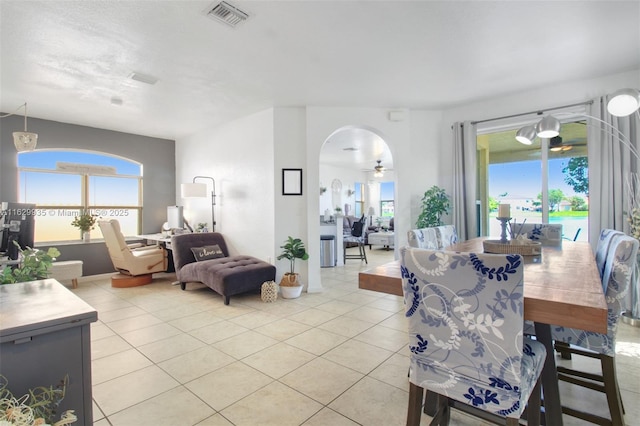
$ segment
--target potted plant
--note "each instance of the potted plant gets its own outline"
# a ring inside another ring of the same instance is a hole
[[[82,213],[74,218],[71,225],[79,228],[82,233],[83,241],[88,242],[90,238],[89,232],[95,228],[95,224],[97,220],[97,215],[93,215],[89,213]]]
[[[336,216],[337,216],[341,215],[342,211],[342,208],[338,206],[338,207],[335,208],[335,212]]]
[[[53,261],[56,257],[60,256],[60,252],[55,248],[51,247],[46,251],[26,247],[24,250],[19,247],[18,243],[14,241],[14,244],[18,245],[20,263],[15,267],[7,267],[0,272],[0,284],[7,284],[32,281],[48,278],[48,271]]]
[[[418,229],[443,225],[441,218],[442,214],[448,214],[450,207],[450,200],[444,189],[434,185],[429,190],[425,192],[421,201],[422,203],[422,210],[418,218],[416,225]]]
[[[296,298],[300,296],[302,290],[302,286],[299,282],[298,275],[295,271],[295,263],[296,259],[307,260],[309,256],[301,239],[289,237],[283,246],[280,246],[283,250],[281,254],[277,257],[277,260],[288,259],[290,263],[290,271],[284,274],[280,283],[280,287],[283,298]]]

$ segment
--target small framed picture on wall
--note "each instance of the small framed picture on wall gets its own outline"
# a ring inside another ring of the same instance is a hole
[[[282,169],[282,195],[302,195],[302,169]]]

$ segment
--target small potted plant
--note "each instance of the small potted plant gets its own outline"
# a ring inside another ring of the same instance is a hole
[[[338,206],[338,207],[335,208],[335,212],[336,216],[340,216],[342,213],[342,208]]]
[[[295,263],[296,259],[307,260],[309,256],[301,239],[289,237],[283,246],[280,246],[283,250],[281,254],[277,257],[277,260],[288,259],[290,263],[290,271],[284,274],[280,282],[280,287],[283,298],[295,298],[299,297],[302,291],[302,286],[298,279],[298,275],[295,271]]]
[[[88,242],[90,238],[89,232],[94,229],[97,219],[98,215],[93,215],[89,213],[82,213],[74,218],[71,225],[79,228],[82,233],[83,241]]]

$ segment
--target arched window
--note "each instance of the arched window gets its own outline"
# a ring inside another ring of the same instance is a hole
[[[142,165],[132,160],[98,152],[62,150],[46,150],[18,153],[18,164],[19,202],[36,204],[35,217],[35,242],[47,242],[77,240],[81,239],[81,231],[71,225],[74,217],[85,211],[105,219],[113,218],[119,220],[124,235],[135,235],[140,233],[142,213]],[[102,238],[98,227],[90,232],[92,237]]]

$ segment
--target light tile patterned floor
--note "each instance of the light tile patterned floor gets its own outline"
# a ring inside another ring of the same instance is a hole
[[[84,277],[74,292],[98,310],[99,321],[92,325],[92,339],[94,418],[96,426],[189,425],[209,426],[234,425],[372,425],[389,426],[405,424],[408,395],[407,370],[409,364],[402,298],[358,289],[357,276],[359,271],[392,260],[393,252],[366,249],[370,264],[350,259],[345,267],[322,269],[323,293],[302,295],[300,299],[263,303],[258,294],[232,297],[230,306],[224,306],[221,297],[204,286],[189,284],[186,292],[171,284],[174,274],[160,274],[147,286],[125,289],[112,288],[108,277]],[[623,324],[620,330],[617,361],[628,426],[640,426],[640,330]],[[606,400],[602,394],[561,384],[562,400],[603,413],[607,412]],[[452,425],[475,425],[484,423],[454,411]],[[575,419],[565,416],[565,425],[583,424]],[[423,415],[422,424],[427,425],[431,419]]]

